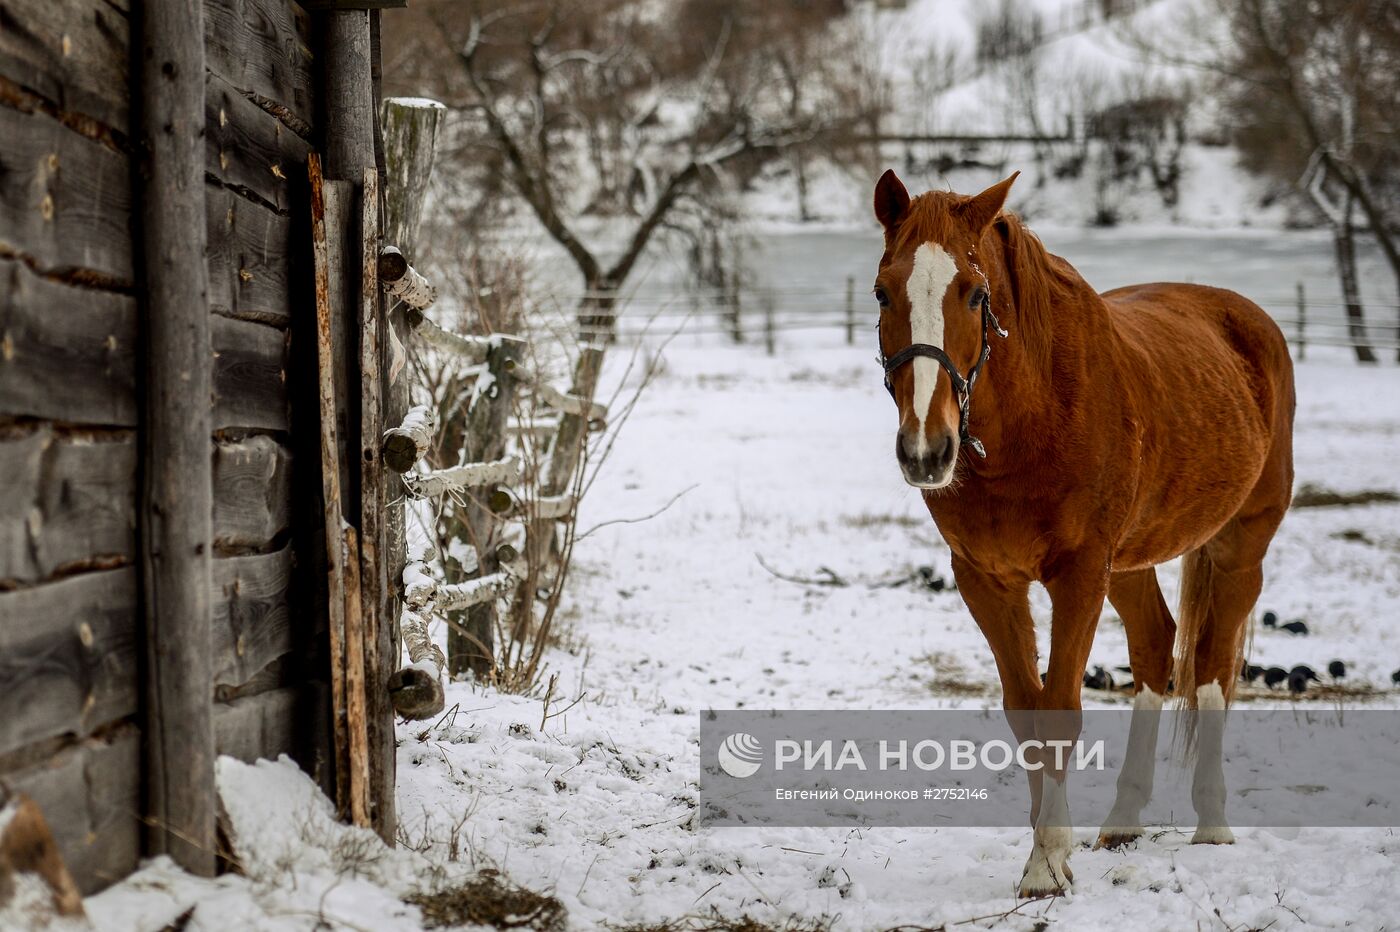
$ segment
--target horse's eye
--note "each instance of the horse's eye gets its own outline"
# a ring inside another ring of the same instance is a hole
[[[884,308],[889,306],[889,298],[887,292],[881,287],[877,286],[874,290],[874,294],[877,302],[880,307]]]
[[[969,307],[975,309],[979,308],[988,297],[989,293],[986,287],[982,285],[978,285],[973,291],[969,300]]]

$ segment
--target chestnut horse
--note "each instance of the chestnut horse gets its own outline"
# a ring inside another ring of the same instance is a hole
[[[1223,715],[1237,680],[1247,622],[1261,589],[1263,557],[1291,501],[1294,388],[1290,356],[1282,332],[1261,308],[1235,292],[1189,284],[1146,283],[1097,294],[1066,260],[1051,255],[1015,215],[1001,211],[1016,174],[972,197],[932,191],[911,200],[901,180],[888,170],[875,187],[874,208],[886,241],[876,280],[881,360],[900,418],[894,451],[907,482],[919,490],[951,553],[958,588],[995,656],[1008,719],[1019,740],[1072,740],[1079,735],[1082,676],[1105,597],[1123,618],[1136,692],[1126,762],[1099,845],[1117,845],[1142,834],[1141,811],[1150,796],[1159,715],[1170,682],[1189,708],[1221,712],[1198,717],[1192,797],[1199,820],[1194,843],[1230,843],[1221,759]],[[1072,878],[1068,865],[1071,837],[1063,769],[1029,773],[1035,842],[1018,889],[1022,897],[1061,893]],[[1044,583],[1053,603],[1048,671],[1042,686],[1028,592],[1034,581]],[[1178,629],[1160,591],[1155,565],[1184,555]]]

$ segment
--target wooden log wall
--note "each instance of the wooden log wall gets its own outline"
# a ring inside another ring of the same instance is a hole
[[[140,318],[131,178],[131,0],[0,0],[0,362],[0,781],[39,801],[81,889],[92,893],[134,869],[141,852],[139,555],[137,545]],[[204,0],[207,258],[213,372],[210,452],[213,476],[213,716],[217,749],[249,759],[291,753],[313,771],[323,758],[325,689],[317,617],[296,568],[317,558],[301,528],[314,504],[320,476],[294,437],[315,433],[314,394],[306,412],[299,392],[315,379],[315,350],[301,328],[315,321],[307,259],[305,165],[317,122],[314,39],[310,16],[294,0]]]

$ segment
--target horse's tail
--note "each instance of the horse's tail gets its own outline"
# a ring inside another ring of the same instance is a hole
[[[1173,678],[1175,695],[1181,699],[1184,708],[1195,708],[1197,701],[1195,675],[1195,662],[1196,648],[1209,623],[1212,591],[1214,578],[1213,566],[1203,546],[1183,555],[1178,613],[1177,637],[1174,649]]]
[[[1174,649],[1173,692],[1181,701],[1182,714],[1178,717],[1174,741],[1184,756],[1189,758],[1194,754],[1197,721],[1198,691],[1195,664],[1197,648],[1203,637],[1210,637],[1214,620],[1211,608],[1214,587],[1218,584],[1214,565],[1202,546],[1183,555],[1178,616],[1177,638]],[[1245,650],[1245,638],[1241,635],[1235,647],[1235,662],[1232,669],[1238,671]],[[1232,692],[1235,676],[1221,684],[1226,704]]]

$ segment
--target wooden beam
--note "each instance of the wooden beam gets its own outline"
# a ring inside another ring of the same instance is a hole
[[[415,258],[426,193],[434,167],[438,140],[447,111],[442,103],[421,98],[386,98],[380,108],[380,121],[385,144],[386,166],[386,198],[385,239]]]
[[[392,816],[395,787],[395,754],[394,713],[388,680],[400,661],[396,620],[388,611],[390,603],[383,597],[391,582],[384,562],[384,525],[387,502],[387,479],[380,451],[384,425],[381,372],[381,349],[384,336],[383,304],[377,273],[381,239],[379,174],[372,166],[363,171],[360,218],[359,323],[360,434],[359,438],[360,502],[359,550],[364,666],[367,797],[371,826],[391,842],[397,830]]]
[[[319,155],[313,152],[308,159],[316,300],[320,439],[324,535],[327,566],[329,646],[332,690],[331,707],[335,755],[336,803],[342,817],[348,813],[350,801],[349,735],[344,717],[346,698],[345,675],[345,566],[341,556],[342,525],[339,452],[337,438],[336,391],[334,373],[337,365],[331,333],[331,264],[324,197],[325,190]]]
[[[316,115],[314,96],[313,56],[297,5],[287,0],[203,0],[206,24],[205,42],[208,68],[303,136],[309,136]]]
[[[343,531],[342,558],[345,568],[345,684],[349,763],[349,809],[352,824],[362,827],[370,827],[370,753],[368,743],[366,676],[366,630],[362,613],[360,558],[360,543],[354,527],[346,526]]]
[[[505,449],[505,426],[511,414],[516,390],[515,372],[525,345],[519,338],[498,334],[490,338],[486,361],[490,390],[475,392],[466,416],[464,458],[468,462],[488,462],[501,457]],[[470,671],[479,679],[486,677],[494,667],[494,634],[496,627],[496,612],[493,600],[469,605],[465,624],[454,623],[448,634],[449,671],[454,674]],[[468,540],[479,542],[476,576],[489,576],[497,570],[495,554],[486,548],[500,519],[493,509],[481,506],[479,500],[467,509]]]
[[[0,75],[33,91],[65,112],[86,114],[125,134],[128,128],[130,83],[128,79],[129,33],[127,5],[98,0],[7,0],[4,7],[5,27],[0,33]]]
[[[384,481],[378,456],[379,430],[385,419],[395,424],[403,411],[382,412],[383,375],[377,348],[372,359],[354,353],[358,329],[349,335],[347,356],[361,386],[349,386],[349,394],[356,400],[350,422],[351,440],[346,439],[362,494],[346,511],[358,527],[361,546],[371,547],[376,568],[371,583],[376,604],[364,608],[385,623],[372,625],[367,634],[375,643],[367,658],[370,664],[384,666],[366,673],[373,686],[368,712],[371,816],[374,828],[388,845],[395,844],[394,768],[396,755],[392,705],[387,690],[388,677],[399,661],[395,620],[386,594],[391,586],[388,568],[379,564],[378,555],[389,550],[380,533],[379,497],[363,495],[364,486],[377,486]],[[362,185],[368,171],[376,170],[376,94],[374,89],[371,14],[365,10],[335,10],[318,15],[324,37],[326,176]],[[379,249],[378,193],[376,184],[373,206],[367,189],[361,216],[371,220],[361,228],[358,244],[375,252],[362,262],[357,254],[352,279],[359,285],[354,302],[345,304],[360,311],[351,315],[363,324],[367,311],[370,317],[378,316],[379,287],[373,266]],[[365,419],[374,428],[373,445],[366,445]],[[369,462],[357,453],[362,447],[371,451]],[[366,505],[374,502],[374,513],[366,515]]]
[[[420,405],[411,409],[397,427],[387,430],[384,435],[381,454],[386,467],[400,474],[410,471],[430,450],[437,432],[437,414],[434,406]]]
[[[432,173],[438,136],[446,109],[435,102],[389,99],[380,104],[380,122],[384,156],[384,241],[395,244],[407,270],[408,255],[415,255],[424,197]],[[391,676],[391,692],[397,712],[411,718],[434,715],[444,707],[441,679],[444,661],[441,651],[428,640],[426,622],[421,616],[403,611],[403,600],[394,592],[387,592],[385,608],[390,617],[403,620],[403,637],[411,663]],[[386,316],[383,375],[386,423],[401,423],[409,428],[410,380],[414,369],[409,365],[412,348],[406,307],[392,308]],[[387,507],[384,560],[388,577],[396,582],[402,578],[407,557],[404,504],[399,501]],[[413,435],[416,453],[424,455],[432,438]],[[403,473],[412,467],[412,462],[398,469],[404,458],[397,456],[390,466]],[[436,407],[428,409],[435,421]],[[418,439],[427,441],[419,450]],[[388,462],[389,448],[386,442],[385,455]]]
[[[309,10],[317,11],[326,10],[365,10],[395,8],[407,8],[407,0],[304,0],[303,5]]]
[[[409,264],[406,258],[397,246],[387,245],[381,251],[378,262],[378,276],[387,293],[401,300],[420,312],[436,302],[437,294],[435,287],[419,272]]]
[[[323,14],[325,43],[325,174],[327,178],[360,182],[365,169],[375,167],[374,134],[375,105],[371,72],[371,50],[369,14],[366,10],[337,10]]]
[[[521,473],[521,461],[514,455],[487,462],[462,464],[441,470],[433,470],[425,474],[405,474],[402,480],[412,496],[418,498],[433,498],[451,491],[464,491],[471,488],[501,484],[510,485],[519,481]]]
[[[144,300],[143,320],[146,385],[142,446],[144,484],[140,512],[140,526],[146,662],[144,716],[146,853],[167,855],[192,874],[212,877],[216,868],[216,804],[212,718],[211,616],[212,486],[210,446],[212,375],[204,197],[204,20],[202,6],[181,0],[149,0],[139,6],[140,117],[134,129],[143,158],[139,203],[144,264],[138,274]]]
[[[421,720],[439,715],[445,705],[445,695],[441,681],[446,659],[441,649],[431,641],[428,628],[428,620],[424,615],[412,610],[405,610],[402,617],[402,636],[409,659],[409,665],[399,669],[391,676],[389,686],[395,710],[400,716],[412,720]]]

